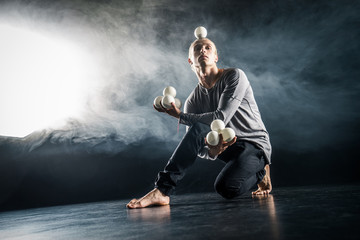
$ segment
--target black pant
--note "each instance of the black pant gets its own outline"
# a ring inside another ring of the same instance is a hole
[[[219,174],[214,185],[217,192],[225,198],[233,198],[247,192],[256,184],[260,182],[265,175],[264,167],[265,165],[264,151],[249,142],[239,140],[217,157],[224,161],[226,165]],[[182,179],[187,169],[193,164],[197,157],[198,153],[205,143],[204,139],[206,135],[210,130],[210,126],[200,123],[195,123],[184,136],[166,165],[164,171],[159,172],[155,185],[162,193],[169,196],[175,188],[178,180]]]

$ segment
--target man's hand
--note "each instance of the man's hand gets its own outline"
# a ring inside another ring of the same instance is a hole
[[[209,145],[206,140],[206,138],[205,137],[205,142],[209,148],[209,156],[213,158],[214,157],[221,154],[224,151],[230,146],[236,142],[236,137],[235,135],[234,139],[229,142],[227,142],[223,141],[223,137],[222,134],[219,134],[219,141],[218,145],[214,146]]]
[[[164,112],[176,118],[179,118],[180,117],[180,113],[181,113],[180,109],[177,108],[174,102],[171,103],[172,107],[167,109],[162,106],[161,107],[161,108],[154,107],[156,106],[154,105],[152,106],[159,112]]]

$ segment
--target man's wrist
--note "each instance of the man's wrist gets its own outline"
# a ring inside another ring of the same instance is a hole
[[[214,158],[216,158],[218,154],[216,150],[215,152],[214,149],[209,148],[208,153],[209,157]]]
[[[184,115],[184,113],[182,112],[179,113],[179,116],[178,120],[179,118],[179,123],[184,123],[182,122]]]

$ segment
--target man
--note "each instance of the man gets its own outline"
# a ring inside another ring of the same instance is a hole
[[[225,198],[230,199],[241,195],[249,191],[257,183],[259,188],[251,194],[258,195],[269,194],[272,189],[269,168],[271,152],[271,147],[268,134],[263,123],[248,80],[244,72],[239,69],[218,69],[217,64],[218,58],[216,46],[212,41],[206,38],[201,38],[194,41],[189,48],[189,62],[198,79],[199,83],[187,99],[184,106],[184,113],[173,104],[171,109],[155,109],[160,112],[164,112],[178,119],[180,123],[187,125],[187,131],[168,162],[164,170],[159,173],[155,183],[155,188],[143,197],[139,199],[133,199],[127,204],[127,208],[141,208],[153,205],[166,205],[170,203],[170,196],[178,181],[184,176],[186,169],[190,167],[198,156],[214,160],[218,158],[226,163],[215,182],[215,190]],[[218,146],[207,145],[205,137],[210,130],[209,126],[214,119],[219,119],[235,131],[236,136],[231,142],[224,142],[221,134]]]

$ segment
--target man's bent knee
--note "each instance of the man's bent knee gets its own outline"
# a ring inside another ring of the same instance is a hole
[[[219,194],[223,197],[227,199],[231,199],[239,196],[243,194],[247,191],[242,183],[236,185],[229,183],[228,183],[221,181],[217,181],[214,186],[217,193]]]

